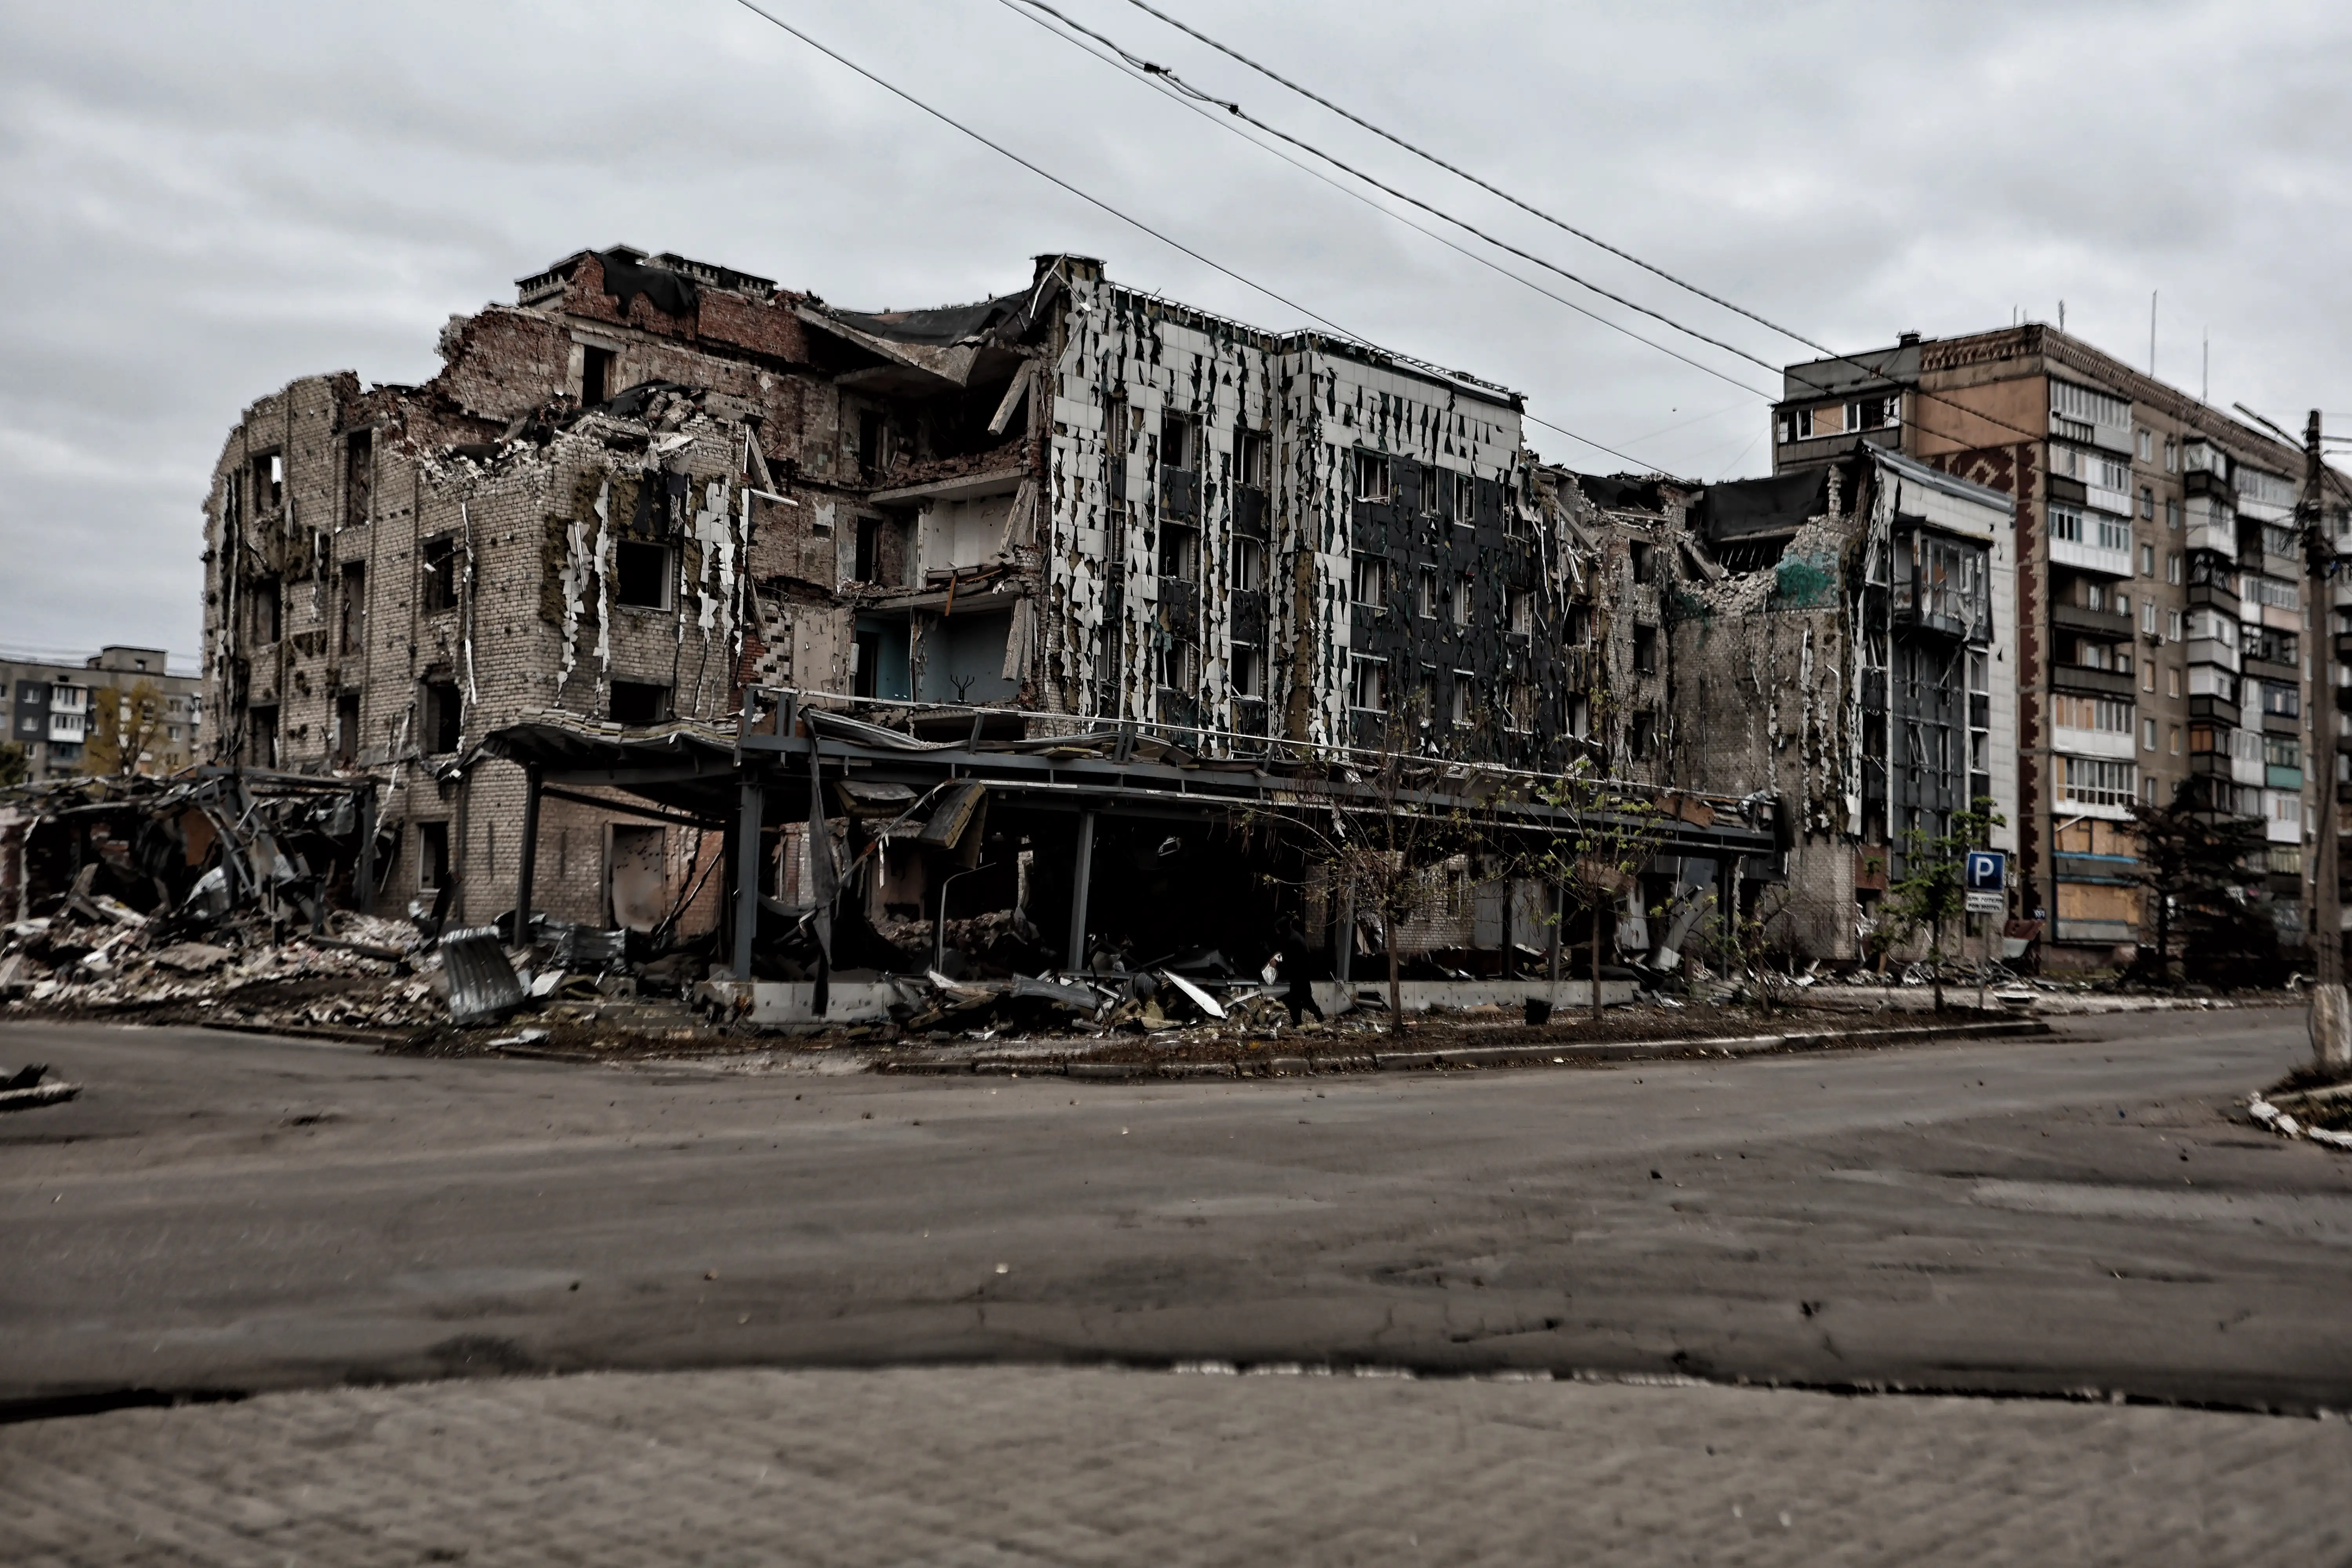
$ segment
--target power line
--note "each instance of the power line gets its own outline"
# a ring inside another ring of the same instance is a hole
[[[1779,374],[1782,367],[1678,321],[1662,312],[1614,292],[1542,257],[1506,241],[1441,208],[1385,182],[1297,137],[1249,114],[1235,102],[1215,98],[1191,86],[1173,71],[1134,55],[1106,36],[1075,21],[1042,0],[1017,0],[1019,4],[1053,16],[1063,24],[1110,47],[1137,70],[1164,80],[1187,97],[1224,110],[1227,113],[1314,156],[1370,186],[1466,232],[1487,244],[1553,273],[1604,299],[1657,321],[1677,331]]]
[[[1582,229],[1443,159],[1305,87],[1143,0],[1129,0],[1131,5],[1264,77],[1435,166],[1562,230],[1693,294],[1819,353],[1837,363],[1876,376],[1884,373],[1686,280]],[[1832,390],[1829,386],[1691,329],[1659,311],[1629,301],[1514,247],[1503,247],[1687,334],[1790,378],[1819,394]],[[1919,386],[1913,389],[1918,395],[2033,440],[2046,439],[2047,432],[2030,429]],[[1312,146],[1269,127],[1270,132],[1383,190],[1391,190]],[[1479,231],[1423,202],[1391,192],[1475,234]],[[1238,107],[1202,94],[1204,99],[1242,115]],[[1154,66],[1155,72],[1174,75]]]
[[[1326,316],[1214,259],[1054,174],[836,51],[751,0],[736,0],[740,5],[829,58],[961,133],[1108,215],[1238,283],[1326,327],[1339,337],[1382,353],[1389,352]],[[1649,471],[1663,472],[1659,468],[1521,410],[1522,416],[1529,421]]]
[[[1167,70],[1130,56],[1119,47],[1045,5],[1031,5],[1028,0],[998,0],[1005,8],[1096,59],[1150,85],[1178,104],[1274,157],[1476,263],[1602,325],[1749,394],[1771,401],[1773,395],[1750,386],[1724,372],[1647,337],[1546,287],[1475,250],[1377,202],[1364,193],[1249,135],[1231,121],[1210,113],[1202,104],[1213,102]],[[1042,11],[1112,51],[1112,56],[1102,55],[1034,13]],[[1238,117],[1254,125],[1260,124],[1244,114]]]

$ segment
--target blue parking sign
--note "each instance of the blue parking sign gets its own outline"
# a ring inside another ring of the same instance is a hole
[[[2001,851],[1974,849],[1967,851],[1964,868],[1965,890],[1974,892],[1999,892],[2004,890],[2006,855]]]

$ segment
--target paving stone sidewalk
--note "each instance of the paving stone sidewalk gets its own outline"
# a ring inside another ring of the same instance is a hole
[[[2352,1558],[2352,1426],[2342,1422],[2064,1403],[1832,1395],[1715,1387],[997,1368],[584,1375],[290,1394],[220,1405],[132,1411],[0,1427],[0,1561],[13,1564],[819,1563],[1043,1564],[1621,1562],[1738,1563],[2322,1563]]]

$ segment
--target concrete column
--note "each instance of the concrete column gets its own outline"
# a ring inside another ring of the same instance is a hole
[[[761,894],[761,863],[764,806],[763,780],[747,771],[740,786],[740,799],[733,848],[735,874],[732,968],[735,979],[747,982],[751,979],[753,943],[757,932]]]
[[[1332,930],[1331,956],[1333,979],[1344,989],[1351,981],[1354,915],[1352,890],[1339,892],[1333,900],[1337,912]]]
[[[509,940],[518,945],[529,939],[534,887],[536,850],[541,797],[541,772],[537,764],[527,764],[524,771],[526,789],[521,826],[515,898],[515,924]]]
[[[1086,963],[1086,947],[1091,863],[1096,828],[1096,813],[1089,811],[1080,813],[1073,869],[1072,898],[1068,941],[1068,971],[1073,973],[1083,973]]]
[[[361,841],[355,868],[355,901],[360,914],[373,913],[375,874],[374,854],[378,826],[377,796],[374,785],[371,784],[361,792],[358,815]]]

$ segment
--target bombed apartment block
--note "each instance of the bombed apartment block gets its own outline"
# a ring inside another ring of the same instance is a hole
[[[205,676],[215,755],[258,771],[383,776],[377,893],[479,922],[510,909],[525,825],[525,780],[481,747],[499,728],[547,714],[625,731],[733,721],[750,687],[792,689],[866,705],[912,733],[1024,729],[1026,714],[1162,727],[1200,755],[1251,756],[1271,746],[1366,747],[1533,768],[1565,766],[1586,731],[1570,556],[1522,439],[1519,397],[1470,377],[1313,333],[1271,334],[1116,286],[1091,259],[1043,257],[1020,289],[968,307],[855,313],[727,268],[618,248],[577,254],[520,283],[517,299],[447,323],[440,374],[421,386],[364,386],[350,373],[301,379],[251,405],[225,445],[207,505]],[[688,932],[717,919],[709,826],[583,784],[543,800],[533,899],[556,919]]]
[[[2005,496],[1891,453],[1866,448],[1836,466],[1709,487],[1692,511],[1690,559],[1707,570],[1672,590],[1675,774],[1695,786],[1775,792],[1789,847],[1789,881],[1778,938],[1801,953],[1845,961],[1864,957],[1890,884],[1906,875],[1914,848],[1950,834],[1960,813],[1989,812],[1998,819],[1981,841],[2012,854],[2017,841],[2013,540]],[[1971,914],[1960,948],[1973,956],[2000,956],[2004,911]]]

